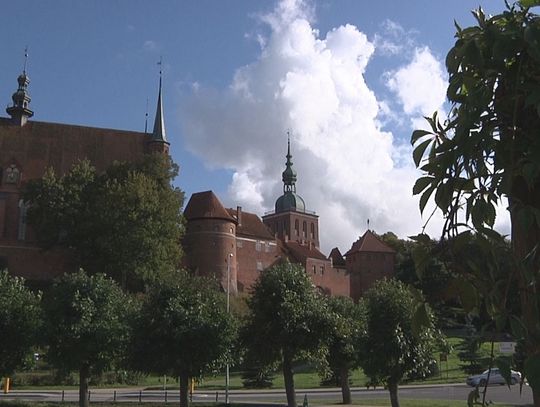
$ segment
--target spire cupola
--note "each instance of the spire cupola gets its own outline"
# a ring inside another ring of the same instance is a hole
[[[286,158],[287,159],[286,164],[286,168],[282,174],[282,180],[284,184],[284,192],[296,192],[296,185],[297,175],[296,171],[292,168],[293,164],[291,160],[292,156],[290,152],[290,138],[288,138],[288,148]]]
[[[275,212],[278,213],[288,211],[292,211],[305,212],[305,203],[302,197],[296,194],[296,190],[297,172],[293,169],[292,156],[290,150],[290,137],[288,137],[288,146],[286,158],[286,167],[282,174],[283,188],[283,195],[278,198],[275,204]]]
[[[28,87],[30,80],[26,72],[28,54],[25,49],[25,61],[22,74],[17,78],[18,84],[18,89],[12,96],[13,105],[8,107],[6,111],[11,117],[14,122],[20,126],[24,126],[29,118],[33,116],[33,111],[29,109],[31,98],[28,92]]]

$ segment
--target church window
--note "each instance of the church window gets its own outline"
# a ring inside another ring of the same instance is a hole
[[[297,237],[299,234],[299,221],[297,218],[295,221],[295,233]]]
[[[13,164],[6,169],[6,183],[15,184],[19,181],[20,173],[19,169]]]
[[[25,240],[26,238],[26,223],[27,211],[28,205],[21,199],[19,202],[19,211],[18,232],[18,239],[21,240]]]

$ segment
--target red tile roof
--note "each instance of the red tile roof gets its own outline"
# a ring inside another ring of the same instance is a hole
[[[371,231],[367,230],[363,236],[355,242],[353,244],[351,248],[345,255],[346,256],[356,252],[374,252],[395,253],[395,251],[383,242]]]
[[[337,267],[345,267],[346,265],[345,259],[343,257],[341,253],[337,247],[336,247],[331,250],[331,251],[328,257],[330,259],[332,259],[332,264]]]
[[[298,262],[305,263],[306,259],[310,258],[322,260],[328,260],[326,256],[322,253],[312,244],[311,249],[309,245],[303,245],[297,242],[289,241],[284,243],[285,247],[291,256]]]
[[[236,234],[241,236],[261,238],[267,240],[273,240],[274,238],[269,229],[256,214],[251,213],[243,211],[241,211],[241,222],[237,226],[236,230]],[[237,209],[228,208],[226,212],[238,222],[237,215]]]
[[[194,193],[191,197],[184,211],[184,215],[187,220],[202,219],[221,219],[237,223],[236,221],[227,211],[223,206],[215,194],[211,191],[203,191],[205,192]]]

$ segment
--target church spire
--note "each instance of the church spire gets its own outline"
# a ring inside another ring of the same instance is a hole
[[[168,153],[169,149],[169,142],[167,141],[165,128],[164,121],[163,106],[162,97],[162,71],[161,67],[162,63],[161,58],[157,65],[160,65],[160,69],[159,73],[160,77],[159,82],[159,89],[158,96],[155,119],[154,121],[153,132],[149,135],[150,139],[149,143],[150,151],[155,152],[159,152]]]
[[[157,104],[156,112],[153,130],[152,137],[152,141],[167,142],[165,129],[163,112],[162,95],[162,72],[160,66],[160,71],[159,88]],[[161,59],[159,63],[161,67]]]
[[[290,136],[287,132],[288,138],[288,146],[286,158],[287,158],[286,164],[286,168],[282,174],[282,178],[284,185],[284,192],[296,192],[296,186],[295,184],[297,179],[297,175],[296,171],[292,168],[293,164],[291,160],[292,156],[290,152]]]
[[[25,125],[28,119],[33,116],[33,111],[29,109],[29,104],[31,99],[27,89],[30,82],[30,80],[26,73],[28,55],[27,48],[25,50],[25,60],[22,74],[17,78],[18,84],[18,89],[12,96],[13,105],[8,107],[6,111],[11,117],[14,122],[21,127]]]

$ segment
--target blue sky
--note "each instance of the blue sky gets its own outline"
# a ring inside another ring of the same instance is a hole
[[[421,116],[437,109],[444,113],[444,57],[454,41],[454,18],[464,27],[474,22],[469,11],[481,3],[489,14],[504,9],[503,1],[363,1],[359,0],[319,1],[284,0],[280,2],[247,0],[151,1],[128,0],[116,1],[38,0],[2,3],[0,18],[0,98],[7,106],[23,64],[24,48],[29,47],[28,68],[34,120],[143,131],[147,101],[151,128],[155,109],[159,69],[156,62],[163,57],[165,118],[173,158],[182,166],[177,183],[187,194],[212,188],[227,206],[240,205],[259,214],[271,209],[280,192],[287,130],[292,133],[293,160],[298,171],[298,192],[305,198],[308,208],[320,214],[322,247],[325,252],[337,245],[344,252],[365,229],[368,217],[377,233],[392,230],[403,237],[418,232],[423,224],[410,191],[417,174],[412,167],[408,142],[412,129],[422,125]],[[435,235],[440,223],[436,218],[430,228]]]

